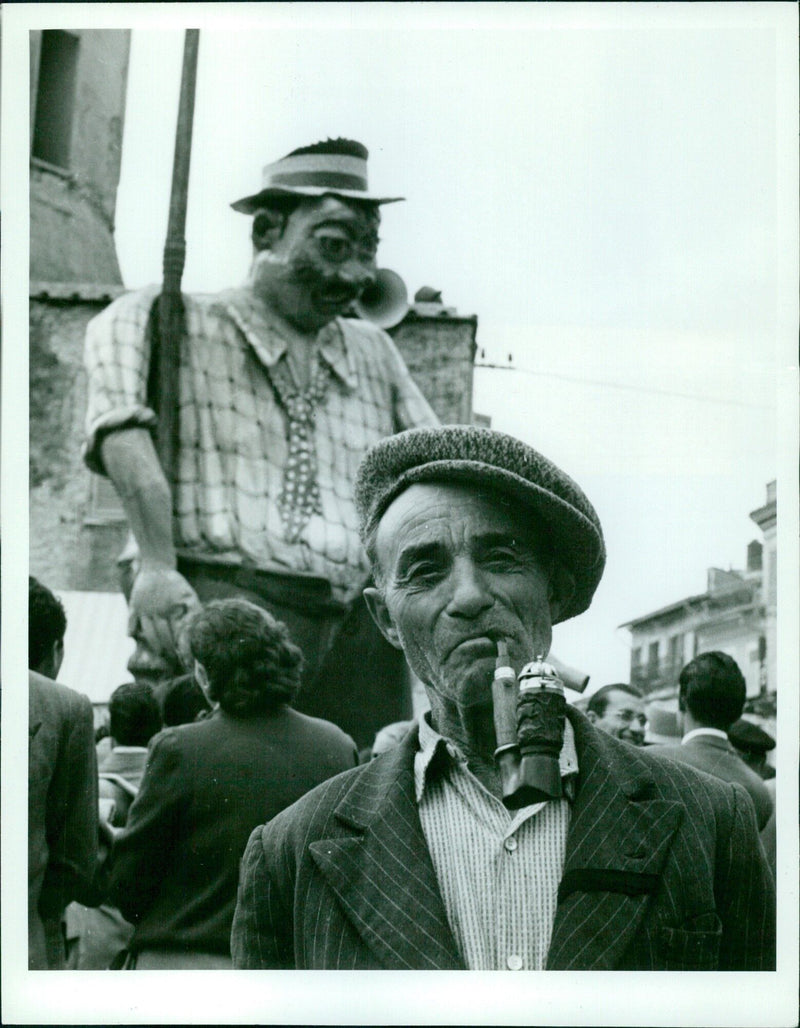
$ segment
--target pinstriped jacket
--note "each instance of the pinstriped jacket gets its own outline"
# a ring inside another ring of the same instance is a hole
[[[767,970],[775,967],[775,899],[773,882],[758,840],[752,805],[743,789],[644,750],[637,750],[595,730],[584,716],[570,708],[580,767],[547,969],[595,970]],[[322,784],[251,835],[243,860],[232,937],[233,965],[242,968],[356,969],[453,969],[465,967],[451,932],[416,807],[413,768],[418,733],[412,732],[396,749]]]

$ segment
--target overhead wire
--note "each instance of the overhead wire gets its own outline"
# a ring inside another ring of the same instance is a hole
[[[474,364],[474,368],[513,371],[534,376],[552,378],[582,384],[674,397],[707,403],[712,403],[761,410],[769,410],[768,405],[751,403],[744,401],[683,392],[672,390],[636,385],[628,383],[574,376],[556,372],[525,368],[510,364],[496,364],[488,362],[479,362]]]

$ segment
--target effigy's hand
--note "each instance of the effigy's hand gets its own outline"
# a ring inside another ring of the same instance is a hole
[[[129,601],[128,634],[153,652],[164,656],[172,663],[183,664],[180,645],[182,631],[189,616],[200,607],[200,602],[194,590],[182,575],[174,569],[144,566],[140,569],[135,579]]]

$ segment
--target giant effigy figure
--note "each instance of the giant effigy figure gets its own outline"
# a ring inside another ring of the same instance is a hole
[[[132,537],[121,562],[130,615],[129,630],[138,645],[128,667],[137,678],[162,680],[179,673],[178,643],[183,620],[200,602],[236,595],[260,604],[286,623],[305,656],[306,670],[297,709],[338,722],[363,747],[383,724],[410,715],[410,697],[401,656],[386,644],[372,625],[361,595],[370,571],[360,540],[351,487],[361,458],[373,443],[400,430],[437,422],[389,336],[367,321],[343,316],[375,277],[380,205],[400,199],[374,196],[367,187],[367,149],[352,140],[337,139],[301,148],[263,169],[262,190],[231,205],[252,218],[253,261],[246,284],[214,295],[183,296],[184,318],[177,393],[178,426],[174,481],[167,482],[153,442],[158,417],[153,399],[154,334],[150,322],[159,286],[121,296],[87,326],[88,402],[85,460],[91,470],[111,478],[129,521]]]

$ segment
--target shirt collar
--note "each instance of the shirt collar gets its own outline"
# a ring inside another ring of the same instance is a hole
[[[256,293],[248,287],[224,291],[219,297],[219,302],[243,334],[261,362],[269,370],[286,352],[290,344],[285,335],[280,322]],[[353,391],[357,386],[356,370],[347,345],[342,319],[336,318],[324,326],[317,334],[317,341],[319,354],[346,386]]]
[[[702,727],[691,730],[682,737],[681,744],[686,743],[695,737],[704,736],[713,736],[728,741],[728,736],[724,731],[709,727]]]
[[[430,713],[428,710],[419,720],[419,749],[416,755],[414,767],[416,798],[419,804],[427,783],[435,774],[437,768],[461,764],[466,768],[466,760],[456,744],[440,735],[430,724]],[[575,743],[574,730],[569,720],[565,719],[564,739],[559,756],[559,764],[562,778],[565,782],[567,798],[573,800],[575,778],[579,770],[578,758]]]
[[[114,745],[112,748],[112,752],[119,754],[126,753],[133,753],[137,754],[142,753],[147,753],[148,751],[147,747],[120,745]]]

